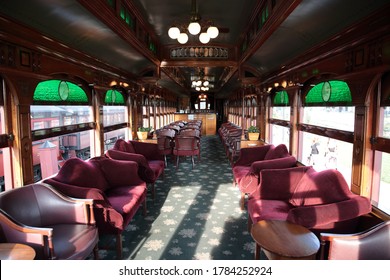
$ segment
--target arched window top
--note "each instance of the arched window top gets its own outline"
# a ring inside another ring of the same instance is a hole
[[[351,92],[347,83],[342,81],[333,80],[329,81],[322,82],[314,86],[307,94],[305,100],[305,105],[312,106],[329,106],[329,104],[335,104],[346,105],[351,104],[352,100]]]
[[[289,99],[288,95],[286,91],[277,91],[273,99],[273,106],[289,106]]]
[[[106,92],[105,99],[105,104],[108,105],[125,105],[125,101],[123,95],[119,91],[111,89]]]
[[[71,82],[60,80],[47,80],[39,83],[36,88],[34,92],[33,100],[34,104],[53,103],[81,104],[88,104],[88,98],[85,92],[82,88],[75,84]]]
[[[252,106],[257,106],[257,102],[256,98],[252,98]]]
[[[387,106],[386,107],[390,106],[390,72],[387,72],[387,73],[383,75],[381,85],[381,106],[383,107]]]

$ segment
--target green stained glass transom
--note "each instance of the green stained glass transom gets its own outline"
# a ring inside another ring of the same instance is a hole
[[[125,101],[123,96],[119,91],[115,90],[109,90],[106,92],[105,99],[105,104],[110,105],[125,105]]]
[[[311,89],[306,96],[305,101],[305,105],[315,104],[319,104],[340,103],[349,104],[352,102],[352,98],[351,93],[349,87],[347,83],[342,81],[333,80],[328,82],[322,82],[318,84]]]
[[[289,99],[288,95],[286,91],[277,91],[273,101],[273,105],[276,106],[289,106]]]
[[[82,88],[75,84],[70,82],[58,80],[47,80],[39,83],[35,89],[33,99],[34,103],[46,102],[63,103],[88,104],[88,98],[85,92]]]

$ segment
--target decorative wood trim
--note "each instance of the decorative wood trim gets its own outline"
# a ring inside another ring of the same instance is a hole
[[[354,142],[354,133],[352,132],[345,131],[334,129],[317,126],[305,124],[297,124],[297,129],[301,131],[319,135],[321,136],[328,137],[347,142],[352,143]]]
[[[92,130],[95,129],[95,123],[93,122],[88,122],[90,123],[85,123],[58,127],[43,129],[42,129],[31,131],[32,137],[31,135],[32,141],[36,141],[48,138],[60,136],[69,133],[76,133],[88,130]]]

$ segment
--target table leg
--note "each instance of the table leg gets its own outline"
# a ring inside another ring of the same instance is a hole
[[[255,260],[259,260],[260,258],[261,247],[256,243],[255,248],[255,257],[254,255]]]

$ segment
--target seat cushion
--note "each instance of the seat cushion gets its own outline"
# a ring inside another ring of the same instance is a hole
[[[53,179],[60,182],[71,185],[88,188],[96,188],[102,190],[103,192],[110,188],[108,183],[99,168],[96,162],[84,161],[78,158],[69,158],[64,164],[57,174]]]
[[[131,143],[126,141],[122,139],[118,139],[115,143],[114,147],[112,148],[115,150],[117,150],[129,153],[135,153],[135,150],[132,144]]]
[[[139,177],[138,173],[139,167],[137,162],[124,160],[118,160],[107,158],[105,158],[100,161],[100,168],[111,188],[126,186],[137,184],[141,184],[143,181]]]
[[[158,160],[152,160],[148,161],[149,166],[153,171],[156,179],[163,173],[165,166],[165,165],[164,161]]]
[[[249,166],[234,166],[232,170],[235,182],[238,183],[240,179],[241,179],[246,175],[247,175],[250,170],[251,167]]]
[[[307,206],[325,204],[338,202],[346,200],[350,198],[351,192],[342,174],[339,171],[332,169],[316,172],[306,172],[298,184],[290,200],[290,203],[296,206]]]
[[[269,150],[265,156],[264,160],[268,160],[273,159],[285,157],[289,156],[288,150],[286,146],[287,145],[281,144],[277,146],[273,148],[273,147],[269,149]]]
[[[106,152],[106,156],[110,158],[118,160],[133,161],[137,162],[139,166],[138,167],[138,171],[139,177],[143,180],[148,183],[152,183],[155,182],[156,178],[154,174],[154,171],[151,169],[147,160],[142,154],[131,153],[115,150],[109,150]]]
[[[145,202],[147,190],[145,183],[135,186],[122,187],[111,189],[107,194],[107,198],[114,209],[122,215],[123,219],[123,227],[125,228],[137,211],[140,205]]]
[[[253,223],[255,223],[261,220],[287,220],[289,210],[294,207],[287,202],[279,200],[275,200],[253,199],[249,199],[247,205],[248,213]]]
[[[58,225],[52,225],[49,227],[53,228],[53,239],[54,253],[56,258],[62,260],[82,260],[87,258],[92,252],[98,241],[98,232],[97,227],[83,224],[60,224]]]

